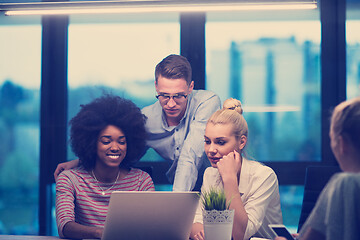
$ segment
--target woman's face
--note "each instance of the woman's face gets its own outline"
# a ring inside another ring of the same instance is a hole
[[[205,130],[205,152],[210,162],[212,167],[216,167],[217,162],[224,156],[235,150],[241,153],[242,145],[240,148],[240,143],[232,133],[232,124],[218,124],[208,123]]]
[[[122,130],[113,125],[109,125],[100,132],[97,145],[97,164],[102,164],[108,167],[118,167],[125,157],[127,152],[127,144],[125,135]]]

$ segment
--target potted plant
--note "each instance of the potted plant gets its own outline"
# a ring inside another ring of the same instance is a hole
[[[201,199],[203,206],[203,221],[205,237],[206,240],[231,240],[232,234],[233,223],[234,213],[234,209],[229,210],[230,202],[226,203],[226,197],[224,191],[218,189],[212,188],[207,191],[201,193]]]

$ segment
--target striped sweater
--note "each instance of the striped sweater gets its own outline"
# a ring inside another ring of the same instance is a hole
[[[111,192],[116,190],[123,191],[153,191],[155,190],[153,182],[150,176],[145,172],[139,169],[131,168],[130,172],[124,178],[120,180],[108,191],[105,191],[113,185],[113,183],[104,183],[96,181],[83,167],[79,167],[72,169],[63,171],[59,176],[56,183],[56,216],[58,231],[60,236],[63,236],[62,232],[66,223],[73,221],[83,225],[102,227],[104,226],[110,198]],[[104,189],[106,194],[103,196],[99,186]]]

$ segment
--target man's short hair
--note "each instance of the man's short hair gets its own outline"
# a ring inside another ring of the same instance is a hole
[[[155,69],[155,77],[156,85],[158,81],[158,77],[161,75],[163,77],[170,79],[185,79],[187,83],[189,86],[192,80],[192,71],[191,66],[187,59],[184,57],[179,55],[171,54],[165,58],[159,63],[157,65]]]

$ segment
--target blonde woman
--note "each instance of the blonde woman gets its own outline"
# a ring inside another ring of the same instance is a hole
[[[211,166],[205,170],[202,191],[206,191],[210,188],[214,188],[224,189],[227,201],[231,200],[230,209],[235,209],[235,213],[232,236],[234,240],[248,239],[253,236],[269,238],[273,237],[272,233],[267,224],[278,224],[282,223],[282,217],[280,205],[280,200],[277,176],[272,169],[258,162],[249,160],[244,157],[244,149],[246,145],[248,137],[248,125],[242,114],[243,112],[240,101],[232,98],[225,101],[222,109],[214,113],[207,122],[205,133],[205,152],[210,162]],[[190,238],[197,240],[201,240],[205,239],[202,221],[202,206],[200,204],[195,217]]]

